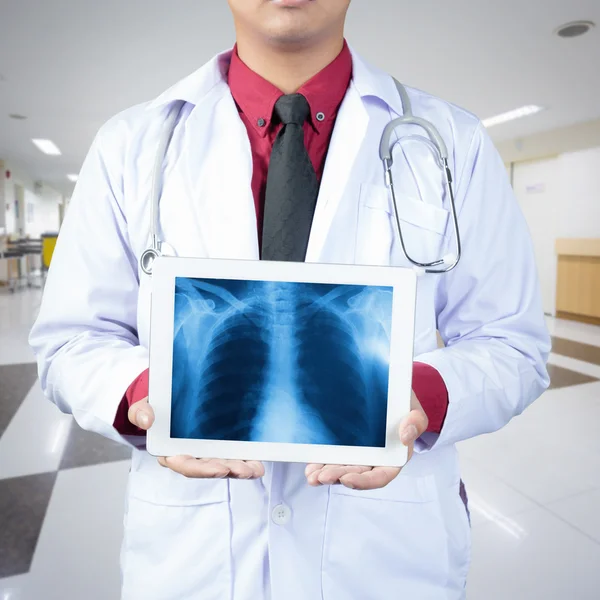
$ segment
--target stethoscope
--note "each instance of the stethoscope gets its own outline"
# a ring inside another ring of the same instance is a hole
[[[402,250],[408,261],[420,272],[439,274],[447,273],[457,266],[461,257],[461,243],[451,173],[448,162],[448,151],[443,139],[436,128],[431,122],[413,115],[411,102],[404,86],[394,78],[396,86],[401,98],[404,112],[402,116],[391,121],[385,128],[382,135],[379,152],[384,168],[385,185],[390,188],[394,209],[395,219]],[[413,259],[407,251],[397,204],[392,173],[392,152],[394,144],[390,144],[391,137],[399,125],[415,125],[424,129],[428,136],[428,140],[422,140],[429,145],[430,141],[437,154],[437,162],[443,174],[451,205],[455,244],[455,252],[432,262],[420,262]],[[151,275],[154,261],[161,255],[162,242],[159,238],[159,209],[163,169],[163,165],[174,130],[181,111],[185,103],[179,102],[173,105],[165,121],[159,140],[152,177],[151,200],[151,220],[150,245],[140,256],[140,267],[144,273]]]

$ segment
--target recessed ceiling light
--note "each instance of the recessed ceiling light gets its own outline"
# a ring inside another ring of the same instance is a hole
[[[70,181],[76,183],[78,179],[78,175],[76,174],[71,174],[67,175],[67,177]]]
[[[595,23],[591,21],[576,21],[563,25],[556,30],[556,34],[560,37],[565,38],[571,38],[578,37],[585,34],[595,27]]]
[[[26,116],[18,114],[10,114],[9,117],[14,120],[26,120],[27,118]]]
[[[51,140],[43,139],[33,139],[32,141],[40,151],[48,155],[55,156],[61,155],[61,151]]]
[[[544,110],[541,106],[531,105],[530,106],[526,106],[486,119],[482,121],[483,125],[488,128],[497,125],[521,118],[536,114]]]

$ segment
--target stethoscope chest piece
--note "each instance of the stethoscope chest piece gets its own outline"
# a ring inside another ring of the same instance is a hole
[[[157,250],[153,248],[147,248],[142,254],[140,258],[140,265],[143,272],[148,275],[152,275],[152,271],[155,260],[160,256]]]

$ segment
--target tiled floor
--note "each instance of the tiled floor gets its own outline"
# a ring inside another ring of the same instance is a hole
[[[551,364],[552,389],[520,417],[498,433],[470,440],[460,445],[463,475],[469,491],[473,528],[473,563],[468,586],[469,600],[597,600],[600,596],[600,337],[600,328],[548,319],[549,328],[555,338]],[[42,397],[26,336],[39,304],[39,291],[25,291],[12,296],[0,291],[0,600],[115,600],[120,596],[118,563],[124,496],[129,464],[127,450],[81,429]]]

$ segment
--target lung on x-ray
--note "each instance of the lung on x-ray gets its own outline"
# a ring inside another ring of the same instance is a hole
[[[374,447],[385,448],[393,292],[391,287],[375,286],[212,279],[176,278],[175,294],[171,434],[173,438]]]

